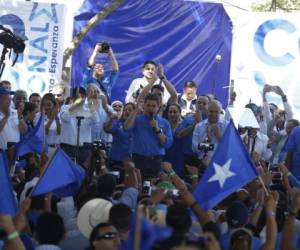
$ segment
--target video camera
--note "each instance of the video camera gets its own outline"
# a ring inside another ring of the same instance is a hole
[[[97,44],[101,44],[101,49],[97,52],[102,53],[108,53],[110,48],[110,45],[106,42],[100,42]]]
[[[24,40],[14,34],[8,29],[1,25],[0,26],[0,30],[2,30],[2,32],[0,32],[0,42],[3,46],[4,47],[8,49],[13,49],[16,54],[24,52],[25,46]]]
[[[94,140],[92,144],[92,152],[96,152],[100,150],[106,150],[106,146],[104,142],[101,140]]]

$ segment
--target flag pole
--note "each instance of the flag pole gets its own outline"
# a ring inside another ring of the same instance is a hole
[[[139,206],[137,207],[136,220],[135,228],[134,241],[134,250],[140,250],[141,240],[141,229],[142,215],[141,206]]]
[[[263,181],[260,175],[259,174],[258,178],[267,196],[271,195],[270,194]]]

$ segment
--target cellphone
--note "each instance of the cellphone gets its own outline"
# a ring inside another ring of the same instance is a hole
[[[120,177],[120,171],[110,171],[109,173],[116,177],[118,180]]]
[[[149,181],[144,181],[142,190],[142,194],[145,196],[151,196],[151,182]]]
[[[173,189],[169,190],[166,190],[166,195],[171,198],[176,199],[179,197],[179,190],[177,189]]]
[[[275,184],[280,184],[282,181],[282,177],[283,177],[281,172],[270,172],[273,174],[272,183],[272,184],[277,185]]]

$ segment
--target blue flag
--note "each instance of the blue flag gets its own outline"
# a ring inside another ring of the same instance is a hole
[[[44,116],[45,115],[41,114],[37,123],[34,129],[30,132],[23,138],[22,138],[20,142],[15,145],[15,159],[16,159],[20,156],[24,155],[30,152],[35,152],[39,154],[41,154],[45,149],[45,141],[44,120]]]
[[[169,228],[158,224],[153,224],[144,218],[141,218],[140,232],[138,233],[140,238],[140,247],[139,249],[147,250],[151,250],[155,242],[165,239],[171,236],[172,232],[173,231]],[[129,236],[127,241],[124,242],[121,248],[121,250],[131,250],[135,249],[134,245],[135,241],[136,232],[135,232],[137,228],[136,225],[136,217],[134,214],[134,219],[132,220],[130,232]]]
[[[194,196],[202,208],[207,211],[212,208],[229,195],[243,186],[255,178],[258,174],[254,165],[232,121],[231,120],[214,154],[208,167],[194,191]]]
[[[17,210],[16,200],[14,195],[10,177],[8,169],[8,166],[5,154],[4,152],[0,152],[0,214],[7,214],[13,216],[17,215],[16,214]]]
[[[56,196],[61,197],[73,196],[78,192],[85,177],[85,172],[80,166],[75,164],[64,152],[61,148],[58,148],[54,154],[47,167],[43,174],[41,176],[32,193],[32,197],[33,196],[44,194],[49,192],[53,192]]]

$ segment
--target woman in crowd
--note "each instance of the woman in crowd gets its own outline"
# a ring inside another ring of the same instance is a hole
[[[56,146],[60,144],[61,126],[60,120],[58,116],[59,105],[58,104],[56,100],[54,95],[52,93],[48,93],[43,96],[41,103],[41,110],[45,115],[45,129],[46,141],[48,145],[48,157],[52,155],[54,152],[56,148]]]
[[[172,103],[174,104],[169,104],[166,108],[165,113],[165,117],[169,122],[171,126],[174,140],[172,145],[168,150],[167,148],[166,153],[164,157],[164,161],[166,161],[172,163],[174,171],[181,177],[185,176],[184,175],[184,165],[182,149],[182,139],[179,139],[174,136],[179,124],[180,124],[181,120],[181,110],[180,106],[176,103]]]
[[[112,114],[108,122],[104,124],[104,129],[107,133],[111,133],[113,136],[113,141],[112,146],[110,152],[110,167],[113,169],[122,169],[122,161],[131,158],[131,146],[132,140],[131,133],[123,129],[123,125],[126,120],[129,116],[136,108],[133,103],[127,103],[124,107],[122,115],[119,120],[117,114]]]

